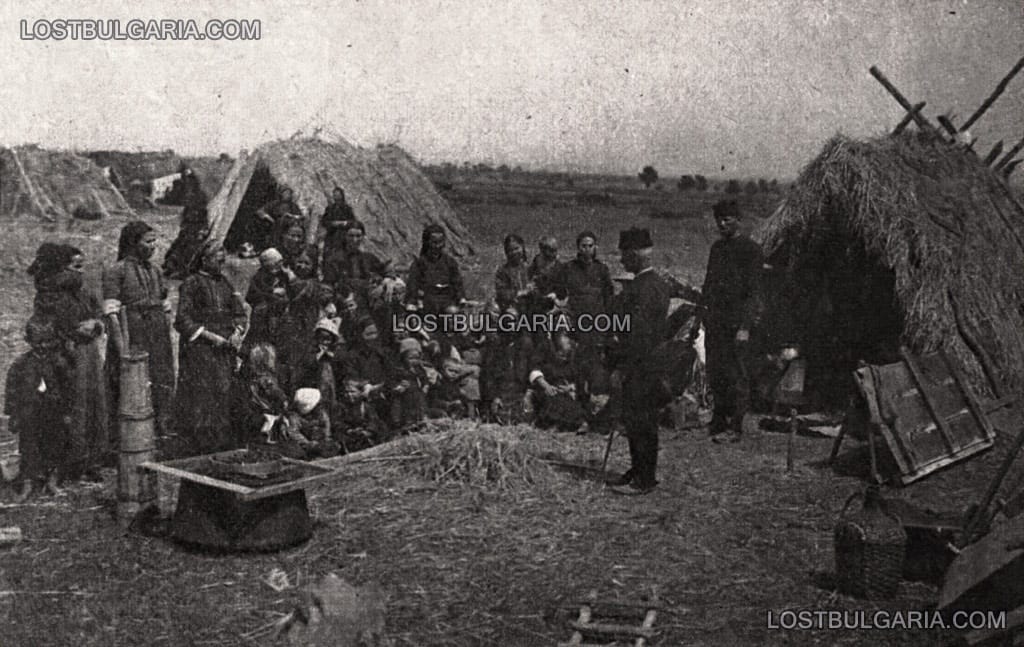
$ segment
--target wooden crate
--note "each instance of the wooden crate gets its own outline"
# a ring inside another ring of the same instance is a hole
[[[899,472],[898,478],[904,485],[994,446],[995,431],[978,401],[968,386],[957,366],[941,352],[917,357],[901,349],[902,362],[881,366],[866,366],[855,371],[855,378],[868,407],[871,425],[883,439]]]

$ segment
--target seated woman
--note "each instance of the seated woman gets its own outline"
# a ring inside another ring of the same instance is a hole
[[[561,431],[577,431],[585,419],[585,412],[576,395],[583,392],[583,375],[580,367],[575,358],[575,344],[567,334],[559,333],[553,339],[553,351],[540,361],[529,375],[530,390],[527,395],[531,400],[536,413],[535,424],[542,428],[554,427]]]
[[[231,417],[237,427],[239,437],[243,445],[264,442],[270,439],[272,429],[285,414],[288,406],[288,397],[279,385],[276,352],[273,346],[268,344],[258,344],[251,349],[234,385],[234,390],[231,400]]]

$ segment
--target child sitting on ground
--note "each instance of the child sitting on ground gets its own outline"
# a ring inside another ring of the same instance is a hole
[[[410,337],[400,340],[399,345],[400,362],[395,372],[391,389],[391,401],[390,420],[393,427],[399,430],[419,423],[426,419],[426,392],[432,385],[437,383],[439,377],[437,371],[424,361],[421,343],[417,339]]]
[[[279,447],[283,454],[297,459],[306,460],[333,456],[339,454],[340,446],[331,439],[331,425],[327,403],[322,401],[320,390],[312,388],[300,388],[296,392],[286,418],[286,422],[280,429]]]
[[[343,383],[342,395],[334,409],[331,419],[333,437],[339,442],[344,453],[348,453],[369,447],[387,439],[387,430],[369,399],[377,396],[372,386],[364,381],[353,379],[346,379]]]

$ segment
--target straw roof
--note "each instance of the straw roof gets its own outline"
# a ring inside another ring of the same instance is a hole
[[[85,155],[101,166],[110,166],[122,183],[122,188],[126,190],[133,181],[149,182],[154,179],[178,173],[181,165],[186,164],[195,172],[205,193],[211,197],[218,191],[232,164],[232,160],[222,160],[216,157],[188,157],[179,155],[172,150],[164,151],[134,152],[112,151],[90,151]]]
[[[365,249],[402,265],[407,264],[419,253],[422,231],[427,224],[439,224],[447,232],[451,250],[456,256],[465,257],[474,254],[468,231],[452,209],[409,156],[397,146],[382,146],[372,149],[358,147],[340,138],[331,141],[310,138],[281,140],[262,145],[251,153],[242,152],[216,197],[210,202],[209,211],[213,238],[224,239],[256,169],[263,165],[277,183],[293,188],[296,201],[309,219],[311,236],[328,203],[328,197],[334,186],[342,186],[357,218],[366,226]]]
[[[903,322],[901,342],[917,353],[943,349],[959,360],[975,384],[988,391],[983,367],[987,360],[1000,382],[1014,390],[1024,386],[1024,319],[1021,314],[1024,292],[1024,209],[999,177],[964,147],[952,146],[926,134],[910,133],[859,142],[838,135],[829,141],[819,155],[807,165],[779,208],[757,232],[769,259],[790,281],[801,283],[835,265],[844,248],[835,241],[846,241],[846,250],[856,247],[894,277],[896,305]],[[791,303],[773,305],[781,308],[800,307]]]
[[[70,152],[47,150],[34,145],[0,149],[0,217],[12,217],[29,213],[50,221],[68,220],[77,209],[105,215],[132,215],[132,210],[121,195],[104,175],[102,169],[90,160]]]

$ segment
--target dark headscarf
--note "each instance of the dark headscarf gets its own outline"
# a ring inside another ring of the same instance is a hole
[[[203,263],[206,257],[212,252],[224,246],[218,241],[210,239],[204,242],[200,248],[195,254],[190,261],[186,272],[190,275],[197,273],[203,268]]]
[[[444,228],[438,224],[429,224],[424,228],[421,243],[421,256],[427,253],[430,237],[434,234],[446,235]]]
[[[153,230],[151,226],[142,221],[131,221],[122,228],[119,239],[118,246],[117,260],[122,261],[139,242],[145,234]]]
[[[35,258],[28,268],[27,273],[35,278],[36,283],[45,280],[66,268],[74,254],[69,251],[75,249],[70,246],[51,242],[43,242],[37,250]]]

